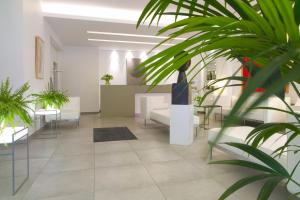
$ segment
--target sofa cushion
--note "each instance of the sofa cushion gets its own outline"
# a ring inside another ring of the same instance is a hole
[[[150,119],[161,123],[165,125],[170,126],[170,109],[153,109],[152,111],[151,109],[150,115]],[[194,126],[199,126],[200,121],[198,116],[195,116],[194,114]]]
[[[217,142],[218,144],[223,143],[230,142],[245,143],[246,138],[249,133],[254,129],[253,127],[245,126],[241,126],[237,127],[231,127],[226,129],[224,133],[221,137],[219,141]],[[279,133],[275,134],[271,137],[262,145],[261,145],[259,149],[266,153],[270,155],[278,148],[282,146],[286,143],[287,139],[287,136]],[[220,128],[209,129],[208,140],[210,143],[214,142],[218,134],[219,134]],[[287,157],[287,153],[283,153],[283,157]],[[230,146],[224,145],[224,147],[229,148],[232,150]],[[239,152],[234,152],[239,154],[241,153]],[[237,149],[233,150],[236,151]]]

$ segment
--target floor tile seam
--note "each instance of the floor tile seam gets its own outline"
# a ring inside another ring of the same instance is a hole
[[[54,155],[56,150],[57,150],[58,146],[57,144],[55,148],[56,149],[52,152],[51,156],[50,156],[45,164],[41,169],[37,175],[28,189],[28,190],[22,199],[22,200],[26,200],[26,198],[29,194],[30,190],[31,190],[33,185],[35,184],[39,177],[40,179],[41,175],[42,177],[43,171],[46,167]],[[29,156],[30,158],[30,153]],[[30,164],[29,165],[30,167]]]
[[[100,167],[102,166],[96,166],[95,164],[95,170],[106,169],[110,168],[108,169],[117,168],[123,168],[135,166],[141,166],[142,163],[140,162],[138,163],[129,164],[119,165],[110,166],[106,166]]]
[[[157,185],[154,183],[152,183],[152,184],[140,186],[134,186],[126,188],[122,188],[110,189],[106,188],[102,189],[99,189],[95,190],[95,193],[103,191],[119,192],[126,191],[141,189],[146,189],[150,187],[156,187],[157,189]]]
[[[186,180],[179,181],[165,182],[157,183],[159,187],[162,187],[176,185],[183,184],[193,182],[202,181],[206,180],[205,181],[209,180],[216,181],[212,178],[208,178],[204,177],[206,178],[193,178]],[[220,184],[219,182],[218,184]]]
[[[96,188],[96,163],[95,150],[96,146],[95,148],[95,143],[93,143],[93,153],[92,151],[93,155],[93,190],[92,199],[95,200],[96,200],[96,194],[95,196]]]
[[[158,189],[165,200],[167,200],[167,197],[166,196],[161,189],[155,180],[153,176],[152,178],[152,176],[147,168],[146,168],[144,163],[142,163],[142,166],[147,173],[148,175],[151,179],[153,183]],[[141,159],[137,153],[136,151],[135,153],[138,157],[140,159],[141,161]]]
[[[160,147],[151,147],[149,148],[139,148],[137,149],[133,148],[133,151],[137,152],[138,151],[142,151],[151,150],[159,148]],[[163,147],[166,148],[171,148],[169,147]]]
[[[192,177],[194,178],[190,178],[185,180],[175,180],[163,182],[156,182],[157,185],[160,189],[162,192],[162,187],[168,186],[171,185],[177,185],[191,182],[200,181],[204,179],[206,180],[210,178],[200,177]]]
[[[141,163],[145,165],[154,164],[162,164],[170,162],[181,161],[185,161],[181,158],[179,159],[166,160],[160,161],[141,161]]]
[[[95,156],[100,155],[105,155],[106,153],[106,155],[118,153],[122,153],[135,152],[132,150],[127,150],[123,151],[113,151],[109,152],[97,153],[95,150]]]
[[[93,170],[93,167],[89,167],[91,168],[81,169],[71,169],[67,170],[55,171],[46,171],[42,172],[42,175],[49,175],[53,174],[51,175],[58,174],[68,173],[75,172],[81,172],[86,171]]]

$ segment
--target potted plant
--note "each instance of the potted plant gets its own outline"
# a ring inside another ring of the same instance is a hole
[[[199,105],[200,107],[203,101],[203,97],[201,96],[196,96],[194,99],[195,105],[199,107]]]
[[[65,94],[65,92],[59,91],[54,89],[51,79],[49,85],[48,83],[48,87],[46,90],[36,94],[32,94],[32,95],[35,99],[35,102],[39,105],[44,109],[49,110],[54,110],[58,109],[59,110],[63,105],[69,101],[68,95],[67,97]]]
[[[110,85],[110,81],[113,80],[113,76],[110,74],[105,74],[105,75],[101,77],[102,78],[100,79],[105,81],[105,85]]]
[[[30,87],[28,83],[26,83],[19,88],[14,91],[12,87],[9,79],[8,78],[0,83],[0,134],[4,133],[6,128],[10,127],[15,128],[18,124],[22,123],[26,126],[28,126],[32,123],[32,119],[28,112],[30,109],[29,105],[31,102],[26,94]]]
[[[190,74],[198,73],[218,58],[235,59],[241,61],[241,67],[230,76],[215,81],[215,83],[226,81],[226,85],[219,88],[214,88],[202,97],[206,98],[207,94],[219,89],[223,90],[227,87],[245,86],[241,95],[226,119],[218,137],[222,135],[226,128],[236,122],[237,117],[245,117],[252,109],[257,109],[259,104],[274,94],[279,97],[286,103],[282,95],[282,91],[287,84],[291,84],[300,99],[300,93],[296,85],[300,80],[299,76],[300,72],[300,13],[300,0],[205,0],[201,1],[187,0],[150,0],[141,15],[137,27],[145,22],[156,23],[165,16],[174,15],[175,22],[159,30],[159,34],[168,33],[169,37],[158,46],[175,38],[188,35],[187,39],[166,49],[150,58],[140,65],[146,79],[154,87],[172,74],[184,63],[194,57],[201,55],[204,66],[196,65],[191,69]],[[296,165],[291,171],[287,171],[284,167],[277,163],[274,157],[279,156],[288,149],[289,153],[297,153],[300,149],[299,144],[293,146],[292,141],[300,137],[300,116],[288,105],[288,111],[272,108],[259,108],[275,110],[286,112],[298,121],[294,123],[275,123],[265,124],[255,129],[248,137],[252,139],[246,145],[226,144],[256,157],[264,155],[264,166],[251,162],[245,164],[244,160],[221,161],[217,163],[229,164],[257,170],[263,176],[255,176],[247,177],[237,182],[224,192],[220,199],[225,199],[233,193],[247,185],[260,180],[264,182],[257,198],[261,200],[268,199],[277,185],[283,182],[287,184],[293,183],[297,185],[300,192],[300,179],[292,175],[296,172],[299,176],[300,165]],[[282,131],[282,135],[289,133],[289,141],[275,150],[271,156],[263,154],[257,147],[265,142],[278,131]],[[260,95],[251,105],[247,105],[247,99],[256,92],[257,88],[263,88],[265,92]],[[245,78],[238,75],[242,69],[242,65],[252,72],[251,77],[247,81],[244,85]],[[188,52],[181,56],[173,57],[183,51]],[[241,82],[233,85],[232,80]],[[176,11],[169,13],[169,7]],[[300,195],[294,191],[293,195]]]

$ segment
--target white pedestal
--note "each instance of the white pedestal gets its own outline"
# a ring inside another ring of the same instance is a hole
[[[299,153],[295,154],[292,152],[288,152],[288,169],[290,173],[292,172],[299,161],[300,159],[300,155]],[[298,193],[300,191],[300,187],[294,183],[290,181],[288,185],[287,184],[288,191],[292,194]],[[300,166],[298,166],[293,175],[293,180],[294,180],[298,183],[300,183]],[[290,144],[291,145],[300,145],[300,136],[294,138]],[[289,115],[289,120],[288,118],[289,123],[297,122],[293,115]],[[288,150],[292,150],[297,149],[298,151],[298,148],[290,147],[289,146]],[[288,137],[289,138],[291,134],[289,134]],[[299,113],[298,111],[297,113]]]
[[[170,112],[170,144],[184,145],[188,145],[192,144],[194,138],[193,135],[193,106],[191,105],[171,105]]]

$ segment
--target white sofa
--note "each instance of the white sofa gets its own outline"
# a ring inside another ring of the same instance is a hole
[[[170,126],[170,111],[171,99],[166,100],[165,97],[161,96],[151,96],[146,97],[142,97],[141,100],[141,115],[144,120],[145,124],[146,125],[149,120],[157,122],[167,126]],[[200,121],[198,116],[194,116],[194,126],[197,132],[197,130],[199,126]]]
[[[247,126],[240,126],[236,127],[228,127],[218,141],[215,141],[221,129],[219,128],[210,129],[208,133],[208,142],[210,146],[210,156],[212,159],[212,152],[214,147],[218,148],[242,157],[249,159],[248,155],[242,152],[237,149],[224,144],[224,143],[228,142],[232,142],[245,143],[246,136],[255,128]],[[274,135],[259,148],[266,153],[271,154],[274,150],[283,145],[284,145],[287,140],[287,136],[279,133]],[[264,119],[266,123],[287,122],[287,114],[278,111],[270,110],[263,110]],[[286,105],[277,97],[270,97],[265,104],[270,104],[276,108],[286,109]],[[287,156],[285,153],[279,160],[284,166],[287,166]],[[217,144],[213,147],[214,142]]]
[[[79,126],[80,120],[80,97],[69,97],[69,102],[64,105],[60,110],[60,114],[59,118],[60,120],[71,121],[75,121],[77,125],[78,126]],[[46,119],[47,122],[54,120],[55,116],[47,116]]]
[[[252,110],[242,119],[247,120],[251,120],[263,122],[265,123],[268,122],[268,113],[271,113],[269,112],[265,112],[265,110]],[[228,98],[226,98],[225,104],[222,98],[218,99],[220,100],[215,104],[219,105],[222,105],[222,111],[224,116],[229,115],[233,107],[236,103],[238,99],[238,97],[234,96],[232,96],[230,100],[230,106],[228,106]],[[259,105],[261,107],[276,107],[278,103],[275,101],[271,99],[264,102]],[[259,96],[253,95],[255,96],[250,97],[246,103],[245,107],[247,107]],[[288,96],[287,98],[286,96],[285,100],[290,106],[291,100]],[[282,103],[284,102],[280,102],[280,105],[282,105],[278,108],[284,108],[285,110],[286,106]],[[286,116],[279,113],[282,121]],[[215,112],[216,114],[220,114],[220,109],[216,109]]]

